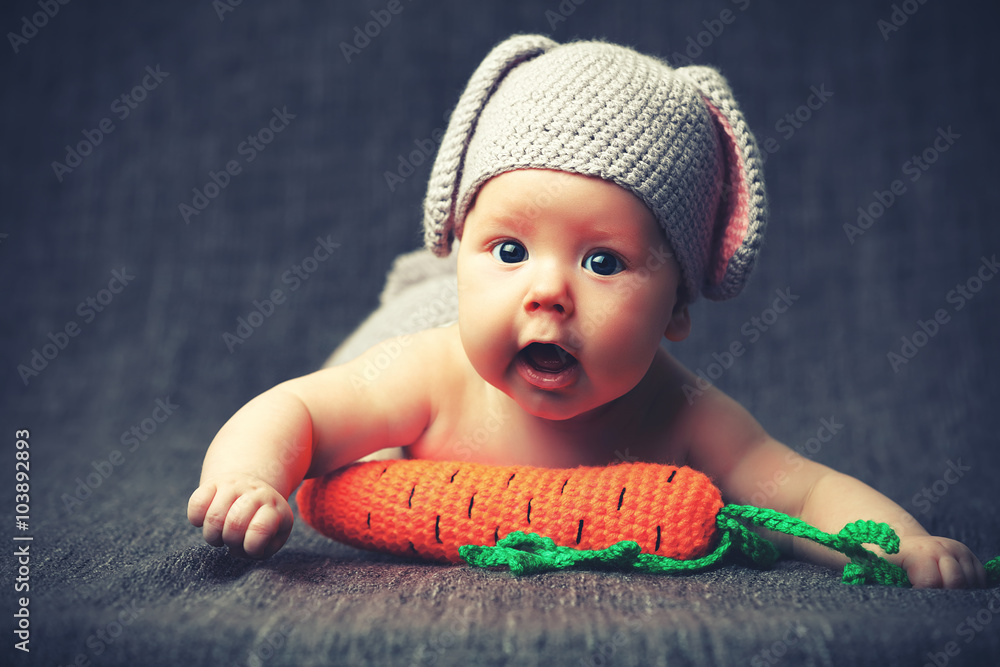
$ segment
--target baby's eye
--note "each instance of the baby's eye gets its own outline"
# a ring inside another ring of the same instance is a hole
[[[588,270],[602,276],[608,276],[616,274],[626,269],[623,262],[614,255],[610,253],[602,251],[597,251],[586,257],[583,262],[583,267]]]
[[[504,241],[495,245],[492,250],[492,255],[501,262],[511,264],[522,262],[526,260],[528,255],[526,250],[523,245],[515,241]]]

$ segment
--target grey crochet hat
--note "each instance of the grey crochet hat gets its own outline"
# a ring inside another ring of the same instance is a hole
[[[700,293],[713,300],[729,299],[741,291],[755,263],[767,219],[762,165],[756,144],[723,76],[710,67],[691,66],[674,69],[665,62],[622,46],[596,41],[561,44],[541,35],[518,35],[499,43],[476,69],[451,116],[431,173],[424,209],[425,245],[440,257],[448,254],[479,188],[493,176],[521,168],[546,168],[598,177],[615,183],[637,195],[657,218],[681,268],[685,302],[693,302]]]

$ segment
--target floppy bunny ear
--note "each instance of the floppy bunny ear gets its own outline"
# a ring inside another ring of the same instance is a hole
[[[677,70],[696,86],[703,96],[718,133],[725,161],[724,184],[712,239],[711,251],[701,291],[708,299],[721,300],[735,296],[741,291],[754,266],[762,241],[767,219],[767,206],[763,176],[763,163],[755,141],[725,79],[713,68],[702,66],[688,66]]]
[[[433,166],[424,203],[424,232],[425,246],[441,257],[449,254],[454,237],[456,200],[468,145],[482,110],[500,82],[512,68],[558,45],[558,43],[542,35],[518,35],[507,39],[494,47],[472,75],[452,114]]]

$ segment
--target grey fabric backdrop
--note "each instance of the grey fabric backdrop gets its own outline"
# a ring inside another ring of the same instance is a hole
[[[265,563],[243,562],[205,545],[183,515],[208,442],[225,419],[254,394],[318,366],[374,306],[392,258],[420,244],[419,210],[435,136],[473,68],[493,44],[514,32],[545,32],[557,39],[603,37],[672,59],[686,55],[724,71],[764,147],[772,215],[768,240],[748,290],[731,304],[697,304],[692,337],[672,350],[747,406],[777,438],[882,489],[937,533],[965,540],[983,559],[1000,554],[997,515],[1000,285],[989,262],[999,251],[994,5],[983,2],[767,3],[749,2],[416,2],[386,3],[253,2],[96,3],[17,0],[0,9],[4,34],[0,177],[0,280],[4,293],[0,366],[5,554],[0,561],[4,664],[189,665],[587,664],[994,665],[1000,650],[1000,591],[925,592],[842,586],[833,572],[794,562],[763,573],[736,566],[678,579],[574,571],[514,581],[505,574],[403,562],[342,547],[298,525],[283,552]],[[30,520],[26,532],[14,527],[15,430],[30,429]],[[30,592],[16,592],[15,536],[30,536]],[[21,596],[30,597],[30,655],[13,649]],[[349,59],[342,47],[375,18],[392,18]],[[257,305],[268,313],[240,344],[225,342]],[[857,222],[859,206],[876,214],[864,232],[850,240],[843,225]],[[277,111],[276,132],[261,151],[244,142],[268,126]],[[747,350],[726,369],[711,365],[736,340]],[[904,352],[903,336],[923,344],[895,369],[886,354]],[[768,308],[785,289],[797,298],[777,318]],[[324,262],[303,262],[323,243],[338,245]],[[815,438],[825,419],[843,426],[824,443]],[[940,312],[943,322],[922,338],[920,326]],[[179,205],[208,204],[186,221]],[[263,303],[277,289],[285,299],[272,308]]]

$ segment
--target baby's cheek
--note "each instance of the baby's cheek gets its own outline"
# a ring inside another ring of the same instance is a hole
[[[615,346],[614,352],[605,358],[609,361],[603,365],[604,374],[606,379],[626,392],[634,387],[640,381],[647,371],[652,359],[652,355],[647,354],[638,346],[631,344],[629,345]]]
[[[485,298],[475,298],[470,295],[466,297],[460,296],[459,309],[459,330],[464,350],[470,362],[477,372],[488,382],[495,383],[503,367],[502,357],[505,339],[503,335],[502,322],[498,320],[498,315]]]
[[[595,352],[599,348],[599,367],[606,380],[625,385],[627,391],[645,375],[658,349],[662,334],[649,326],[636,326],[636,320],[623,314],[615,318],[608,318],[601,328],[601,333],[591,340]]]

